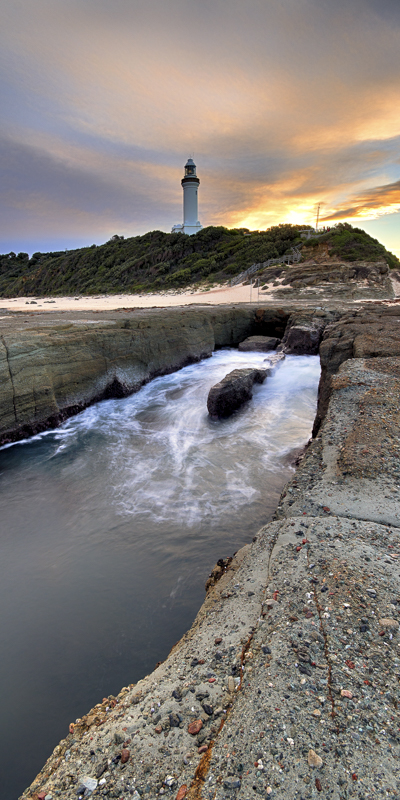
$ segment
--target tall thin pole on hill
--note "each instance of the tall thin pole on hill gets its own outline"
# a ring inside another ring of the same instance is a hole
[[[320,209],[321,203],[318,203],[317,209],[316,224],[316,231],[318,231],[318,225],[319,221]]]

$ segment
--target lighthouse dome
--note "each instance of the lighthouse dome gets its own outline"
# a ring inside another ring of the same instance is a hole
[[[188,176],[196,176],[196,166],[192,158],[188,158],[188,159],[185,166],[185,177]]]

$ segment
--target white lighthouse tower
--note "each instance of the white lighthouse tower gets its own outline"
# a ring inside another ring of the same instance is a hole
[[[189,158],[185,166],[185,174],[181,182],[183,189],[183,224],[174,225],[172,229],[172,233],[180,232],[189,235],[195,234],[203,228],[198,219],[198,187],[200,183],[199,179],[196,174],[196,166],[192,158]]]

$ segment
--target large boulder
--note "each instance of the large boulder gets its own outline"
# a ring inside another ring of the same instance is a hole
[[[241,342],[238,347],[239,351],[246,352],[252,352],[256,351],[263,352],[267,352],[275,349],[280,341],[278,338],[270,336],[263,336],[258,335],[254,336],[247,337],[243,342]]]
[[[290,328],[288,332],[285,344],[283,349],[286,354],[307,355],[314,355],[318,353],[320,343],[324,328],[324,323],[319,323],[309,322],[311,323],[300,325],[295,325]]]
[[[243,368],[234,370],[223,378],[220,382],[214,385],[210,390],[207,401],[208,412],[213,419],[228,417],[245,402],[252,398],[252,390],[254,383],[262,384],[269,373],[268,369]]]
[[[283,351],[285,354],[304,355],[314,355],[318,353],[321,339],[325,328],[327,324],[335,319],[335,312],[320,309],[322,310],[303,310],[294,312],[289,319],[282,342],[278,349]]]

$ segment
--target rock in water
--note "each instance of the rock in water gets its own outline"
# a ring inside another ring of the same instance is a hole
[[[223,380],[213,386],[210,390],[207,401],[207,406],[210,416],[215,419],[221,418],[229,416],[245,402],[252,398],[252,388],[254,383],[263,383],[270,371],[266,369],[243,368],[234,370],[223,378]]]
[[[267,352],[275,349],[280,341],[281,340],[275,337],[263,336],[253,336],[246,338],[243,342],[239,343],[238,350],[244,352],[249,352],[256,351]]]

